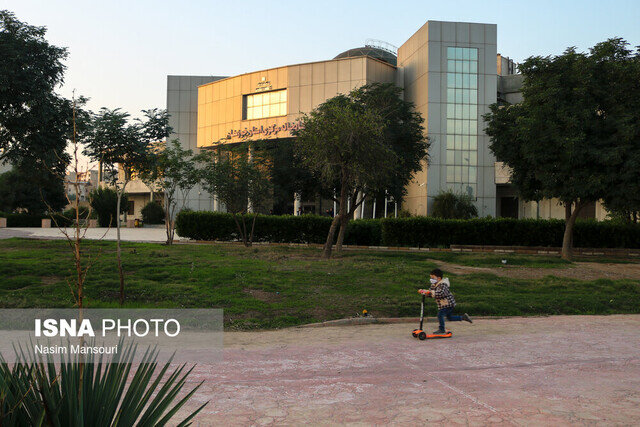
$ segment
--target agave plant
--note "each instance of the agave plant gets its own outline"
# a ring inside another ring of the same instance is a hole
[[[134,362],[138,346],[119,342],[121,351],[108,363],[104,363],[102,356],[64,357],[58,365],[48,356],[46,360],[39,359],[27,361],[22,350],[17,350],[20,361],[10,366],[0,355],[0,426],[26,425],[43,426],[154,426],[165,425],[192,396],[203,383],[199,384],[178,401],[177,397],[193,367],[187,370],[184,364],[178,367],[169,374],[171,359],[159,368],[157,349],[147,348],[139,361]],[[206,402],[177,425],[186,426],[208,402]]]

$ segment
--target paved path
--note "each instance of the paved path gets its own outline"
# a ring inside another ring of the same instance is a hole
[[[63,239],[64,235],[57,227],[50,228],[0,228],[0,239],[16,237],[46,239]],[[121,241],[147,242],[166,242],[166,232],[164,228],[121,228]],[[113,228],[88,228],[85,237],[88,239],[93,239],[116,240],[117,229]],[[175,240],[182,240],[179,236],[175,235]],[[67,229],[68,233],[73,233],[73,229]]]
[[[196,425],[293,425],[376,424],[419,425],[428,424],[507,425],[636,424],[640,418],[640,315],[570,316],[479,320],[473,325],[455,323],[453,339],[420,342],[409,335],[413,325],[403,324],[295,329],[261,332],[234,332],[225,334],[225,361],[218,364],[196,366],[188,385],[205,380],[203,387],[190,403],[191,407],[207,400],[212,401],[195,420]]]

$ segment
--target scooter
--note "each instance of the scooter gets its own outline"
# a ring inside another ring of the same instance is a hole
[[[418,293],[422,294],[420,318],[419,328],[412,331],[412,336],[421,340],[430,339],[448,338],[452,337],[452,331],[447,331],[441,334],[428,334],[423,330],[424,314],[424,309],[426,296],[430,295],[430,290],[419,290]]]

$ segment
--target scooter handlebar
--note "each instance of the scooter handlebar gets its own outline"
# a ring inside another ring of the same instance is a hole
[[[431,292],[431,291],[423,289],[419,289],[418,292],[419,293],[423,295],[425,295],[429,296]]]

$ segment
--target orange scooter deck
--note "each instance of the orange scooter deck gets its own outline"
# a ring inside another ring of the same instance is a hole
[[[426,339],[433,339],[448,338],[452,337],[452,332],[450,331],[445,332],[447,333],[439,334],[428,334],[422,330],[418,329],[412,331],[412,335],[413,337],[421,339],[421,340]],[[421,337],[421,334],[425,334],[423,335]]]

